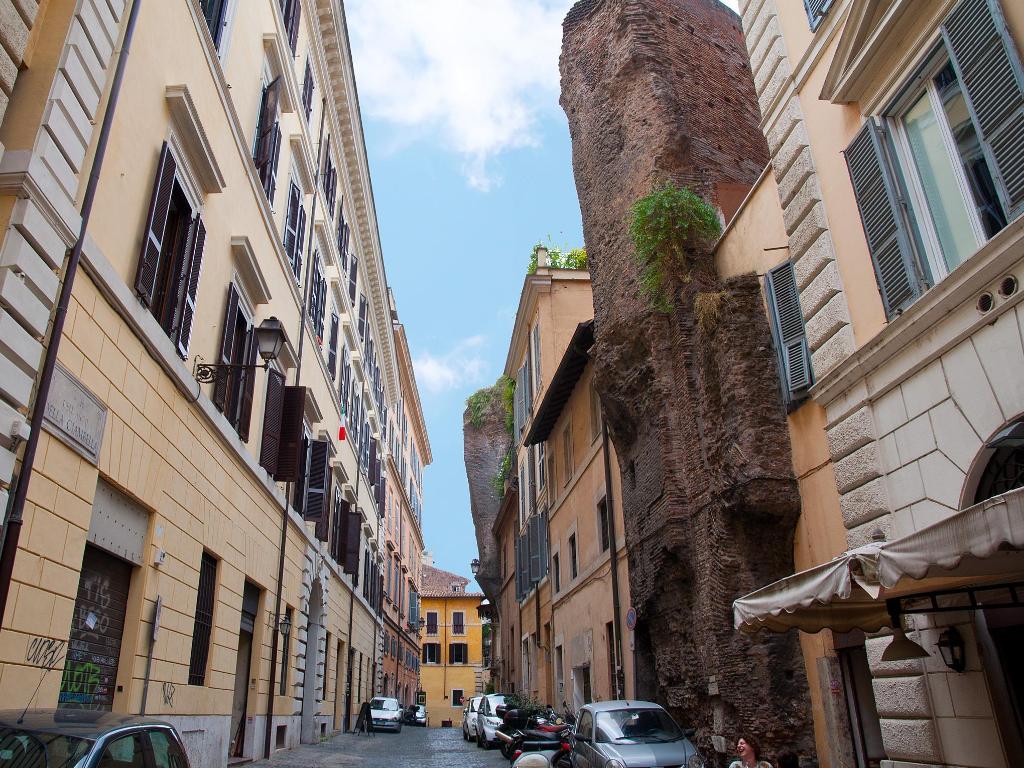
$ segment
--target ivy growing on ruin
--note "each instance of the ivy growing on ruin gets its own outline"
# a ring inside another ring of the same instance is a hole
[[[654,310],[670,314],[675,309],[669,278],[674,275],[688,283],[698,259],[721,234],[721,226],[715,209],[690,189],[677,187],[671,182],[666,182],[647,195],[638,199],[632,206],[632,216],[629,226],[637,261],[641,269],[641,289]]]

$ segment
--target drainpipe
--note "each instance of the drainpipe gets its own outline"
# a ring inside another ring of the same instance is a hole
[[[279,552],[276,593],[275,598],[275,614],[271,642],[271,660],[269,685],[267,699],[267,719],[264,744],[264,755],[268,760],[271,755],[273,708],[275,696],[279,627],[280,623],[287,533],[289,517],[289,501],[292,490],[292,483],[288,482],[285,486],[285,494],[279,542]],[[305,322],[307,306],[311,289],[312,254],[315,237],[315,221],[317,202],[316,192],[319,182],[323,144],[324,121],[326,110],[326,100],[322,99],[319,131],[316,169],[313,181],[313,199],[309,221],[309,236],[307,246],[305,279],[300,310],[296,370],[294,382],[298,385],[300,380],[305,333]]]
[[[614,521],[612,487],[612,476],[610,463],[609,440],[607,426],[602,413],[602,445],[606,492],[606,512],[608,519],[610,546],[610,559],[613,603],[613,623],[616,647],[615,651],[616,667],[616,678],[614,682],[614,690],[617,699],[622,699],[624,695],[624,683],[622,630],[620,615],[621,608],[618,572],[618,556]]]
[[[79,235],[70,252],[58,302],[53,316],[51,336],[45,355],[30,423],[30,434],[24,449],[20,471],[4,528],[4,537],[0,562],[0,630],[2,628],[23,521],[23,513],[46,408],[67,313],[89,223],[129,52],[142,0],[135,0],[132,4],[112,82],[108,101],[103,117],[95,153],[82,204]]]

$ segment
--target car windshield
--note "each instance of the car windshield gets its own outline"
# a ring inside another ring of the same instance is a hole
[[[497,707],[505,704],[505,695],[492,695],[488,697],[490,704],[490,711],[493,713]]]
[[[600,743],[633,744],[671,742],[682,738],[683,734],[672,718],[663,709],[643,708],[625,708],[597,713],[596,720],[596,741]]]
[[[88,752],[92,744],[89,740],[58,734],[34,732],[4,727],[0,729],[0,768],[69,768],[79,762]]]
[[[379,698],[374,698],[371,702],[371,709],[374,710],[395,711],[399,710],[399,705],[397,699]]]

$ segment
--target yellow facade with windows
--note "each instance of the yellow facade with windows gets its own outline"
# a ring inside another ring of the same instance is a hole
[[[420,677],[422,689],[426,694],[426,704],[430,727],[441,727],[450,722],[453,727],[461,727],[463,705],[468,698],[483,693],[483,626],[478,610],[484,595],[465,591],[470,580],[458,575],[424,564],[420,615],[424,622],[420,635],[421,657]]]
[[[6,422],[30,417],[60,271],[81,224],[81,207],[118,56],[128,56],[58,356],[59,368],[37,451],[0,639],[0,687],[8,706],[70,707],[156,715],[179,726],[193,766],[215,766],[285,747],[340,729],[379,688],[383,662],[381,488],[390,453],[389,418],[400,401],[418,415],[414,378],[399,373],[393,305],[379,243],[342,4],[323,0],[226,0],[209,19],[195,2],[141,2],[130,46],[124,41],[132,0],[54,0],[41,4],[31,26],[30,64],[19,76],[2,121],[0,316],[5,324],[0,379],[0,410]],[[257,357],[253,329],[272,316],[282,323],[288,342],[267,369]],[[0,438],[0,498],[6,502],[24,443]],[[252,364],[214,384],[200,381],[198,363]],[[288,418],[309,447],[283,442]],[[276,481],[288,461],[299,464],[293,482]],[[301,397],[281,400],[284,385],[306,387]]]

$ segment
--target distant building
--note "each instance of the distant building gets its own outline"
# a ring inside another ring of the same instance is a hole
[[[478,609],[483,599],[483,593],[465,591],[470,579],[424,564],[423,569],[421,601],[421,616],[424,622],[420,635],[422,665],[420,671],[421,686],[425,694],[430,726],[438,727],[448,720],[456,727],[460,726],[463,705],[468,698],[484,692],[482,624]]]

